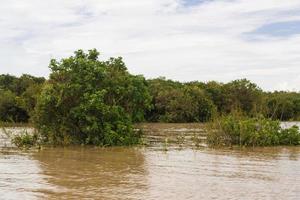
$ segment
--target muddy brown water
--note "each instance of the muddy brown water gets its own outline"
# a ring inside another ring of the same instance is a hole
[[[221,149],[214,149],[206,147],[204,143],[205,133],[201,124],[141,124],[145,131],[144,140],[148,147],[130,147],[100,148],[86,147],[46,148],[41,150],[21,151],[9,145],[0,147],[0,199],[125,199],[211,199],[299,199],[300,193],[300,147],[279,147],[232,149],[225,148]],[[1,134],[0,141],[5,142],[6,137]]]

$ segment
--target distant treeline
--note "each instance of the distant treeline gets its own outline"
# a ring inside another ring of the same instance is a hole
[[[45,78],[41,77],[36,77],[29,75],[25,74],[20,77],[18,77],[6,74],[2,74],[0,77],[0,121],[5,122],[18,122],[16,123],[22,122],[26,123],[30,121],[30,118],[33,114],[34,109],[36,104],[37,98],[41,91],[41,89],[46,80]]]
[[[134,120],[137,122],[143,121],[154,122],[205,122],[211,119],[215,115],[228,114],[232,112],[241,112],[248,116],[256,116],[259,114],[271,119],[286,120],[300,120],[300,93],[283,91],[267,92],[262,91],[256,84],[244,79],[236,80],[225,84],[220,82],[212,81],[206,83],[196,81],[184,83],[178,82],[161,77],[159,78],[146,80],[147,88],[151,96],[151,104],[149,108],[145,110],[144,116]],[[19,77],[3,73],[0,77],[0,121],[5,122],[21,122],[26,123],[30,121],[33,115],[38,96],[39,96],[42,88],[47,82],[45,78],[41,77],[36,77],[25,74]]]
[[[300,93],[283,91],[265,92],[255,84],[246,79],[235,80],[228,83],[223,83],[212,81],[206,83],[197,81],[182,83],[162,78],[147,80],[147,82],[152,98],[152,109],[147,113],[146,117],[147,121],[161,122],[204,122],[209,120],[216,115],[225,115],[238,112],[247,116],[252,117],[259,115],[276,120],[281,120],[285,121],[290,120],[296,120],[300,119]]]

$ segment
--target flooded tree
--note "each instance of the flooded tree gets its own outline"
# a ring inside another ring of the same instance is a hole
[[[114,145],[130,145],[139,142],[139,135],[133,131],[132,123],[143,120],[145,111],[150,107],[150,102],[151,98],[145,80],[142,76],[135,76],[130,74],[121,58],[111,58],[107,61],[102,61],[98,60],[99,53],[94,49],[86,53],[81,50],[76,51],[75,55],[60,61],[52,60],[50,64],[51,73],[50,78],[42,90],[36,107],[34,120],[37,128],[47,142],[57,144],[88,144],[109,146]]]

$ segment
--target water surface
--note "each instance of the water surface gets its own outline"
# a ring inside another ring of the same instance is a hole
[[[203,126],[198,124],[143,124],[146,134],[145,139],[149,147],[105,148],[79,147],[57,148],[48,148],[38,151],[19,151],[12,147],[2,147],[0,153],[0,199],[145,199],[252,199],[298,199],[300,195],[300,147],[280,147],[233,149],[210,149],[201,143],[204,136]]]

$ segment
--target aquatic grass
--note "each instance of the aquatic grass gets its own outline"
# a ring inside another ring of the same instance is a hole
[[[243,146],[265,146],[288,145],[300,145],[300,135],[299,128],[295,126],[285,129],[280,127],[280,121],[273,120],[261,117],[250,118],[241,116],[229,115],[214,120],[208,127],[208,132],[207,141],[209,145],[216,146],[230,146],[234,145]]]
[[[32,133],[28,133],[28,131],[27,130],[23,130],[22,133],[19,134],[14,136],[10,136],[13,138],[11,140],[13,144],[17,146],[19,148],[24,148],[26,149],[34,147],[39,147],[40,149],[40,145],[41,145],[39,136],[36,132]]]
[[[0,128],[5,135],[9,138],[10,138],[12,144],[19,148],[26,148],[26,149],[30,148],[34,146],[40,146],[40,140],[38,134],[36,133],[38,132],[30,133],[24,128],[21,133],[15,134],[14,135],[13,131],[7,129],[7,123],[0,123]]]

